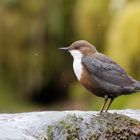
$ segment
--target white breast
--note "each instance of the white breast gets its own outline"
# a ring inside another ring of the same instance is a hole
[[[82,71],[82,67],[81,60],[79,58],[78,60],[74,60],[73,64],[73,68],[76,76],[79,81],[81,79]]]
[[[79,81],[81,79],[82,71],[83,73],[82,66],[81,60],[83,56],[80,52],[81,51],[75,50],[74,50],[70,51],[70,52],[74,59],[73,64],[73,68],[76,76]]]

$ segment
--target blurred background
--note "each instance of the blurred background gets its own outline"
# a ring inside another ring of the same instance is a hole
[[[95,45],[99,51],[109,56],[116,61],[132,76],[140,81],[140,0],[70,0],[41,0],[37,1],[33,0],[1,0],[0,3],[0,77],[0,112],[19,112],[28,111],[51,110],[71,110],[75,109],[84,110],[99,110],[103,101],[103,99],[91,94],[78,83],[72,68],[72,57],[67,53],[58,50],[59,47],[66,47],[76,40],[83,39],[88,41]],[[120,109],[129,108],[140,109],[140,92],[132,95],[122,96],[116,99],[112,104],[111,109]]]

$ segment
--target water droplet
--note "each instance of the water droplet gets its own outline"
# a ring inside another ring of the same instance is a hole
[[[38,57],[36,56],[40,55],[36,52],[35,54],[34,52],[34,56]]]

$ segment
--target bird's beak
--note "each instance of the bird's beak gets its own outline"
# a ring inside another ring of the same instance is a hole
[[[62,48],[58,48],[61,50],[68,51],[69,49],[69,47],[66,47]]]

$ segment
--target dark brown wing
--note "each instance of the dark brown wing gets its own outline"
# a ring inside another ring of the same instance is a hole
[[[136,82],[132,77],[128,76],[126,72],[116,63],[106,56],[100,53],[98,53],[93,56],[83,57],[82,62],[82,63],[89,72],[100,79],[111,84],[112,84],[123,87],[126,86],[128,86],[134,84]]]

